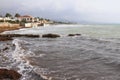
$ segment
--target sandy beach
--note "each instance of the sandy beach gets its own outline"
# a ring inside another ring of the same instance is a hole
[[[0,25],[0,33],[5,31],[16,30],[21,28],[17,26],[13,27],[3,26],[1,27]]]

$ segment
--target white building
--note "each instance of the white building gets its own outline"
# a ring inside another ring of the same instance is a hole
[[[23,20],[27,22],[36,22],[40,20],[38,18],[34,18],[34,17],[28,15],[24,15],[24,16],[17,17],[17,20],[22,21]]]
[[[4,20],[1,16],[0,19],[0,20]]]
[[[5,21],[17,21],[13,18],[7,17],[0,17],[0,20]]]

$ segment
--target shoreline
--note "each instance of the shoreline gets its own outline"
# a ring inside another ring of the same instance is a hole
[[[22,28],[21,26],[16,26],[12,27],[8,26],[0,26],[0,41],[4,41],[13,40],[12,37],[8,36],[1,36],[3,32],[7,31],[18,30]]]
[[[23,28],[20,26],[11,27],[7,26],[3,26],[1,27],[0,25],[0,34],[5,31],[17,30]]]

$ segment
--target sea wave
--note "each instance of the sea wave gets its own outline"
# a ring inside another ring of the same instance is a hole
[[[1,68],[13,69],[17,71],[21,74],[22,74],[22,76],[20,80],[44,80],[45,76],[43,76],[40,72],[39,75],[36,71],[36,69],[38,70],[39,68],[32,65],[31,63],[32,63],[30,59],[30,57],[36,57],[33,52],[28,49],[30,48],[26,48],[28,47],[24,45],[29,45],[30,43],[26,41],[18,39],[15,39],[11,42],[13,43],[5,43],[0,45],[0,56]],[[40,54],[39,57],[43,57],[44,55],[45,54]]]
[[[115,38],[96,38],[83,36],[79,36],[77,37],[64,37],[55,39],[47,38],[27,38],[23,37],[15,39],[11,42],[5,42],[0,44],[0,63],[1,61],[0,67],[4,67],[8,69],[12,69],[16,70],[21,74],[23,75],[21,79],[22,80],[40,80],[44,79],[51,80],[81,80],[79,79],[88,80],[119,80],[119,75],[120,75],[119,71],[120,59],[120,43],[119,39]]]

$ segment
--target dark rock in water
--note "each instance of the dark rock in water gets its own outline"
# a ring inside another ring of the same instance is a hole
[[[81,36],[81,34],[74,34],[77,36]]]
[[[0,69],[0,80],[7,80],[5,79],[14,80],[18,80],[22,75],[17,72],[13,70],[4,69]]]
[[[28,34],[24,34],[20,36],[26,37],[30,37],[34,38],[35,37],[39,37],[39,35]]]
[[[11,37],[0,37],[0,41],[4,41],[13,40]]]
[[[6,47],[1,50],[5,51],[9,49],[9,48],[10,47]]]
[[[57,34],[56,34],[43,34],[42,37],[45,38],[56,38],[61,36]]]
[[[0,37],[39,37],[39,35],[27,34],[0,34]]]
[[[75,34],[68,34],[68,36],[75,36]]]
[[[81,36],[81,34],[68,34],[68,36]]]

